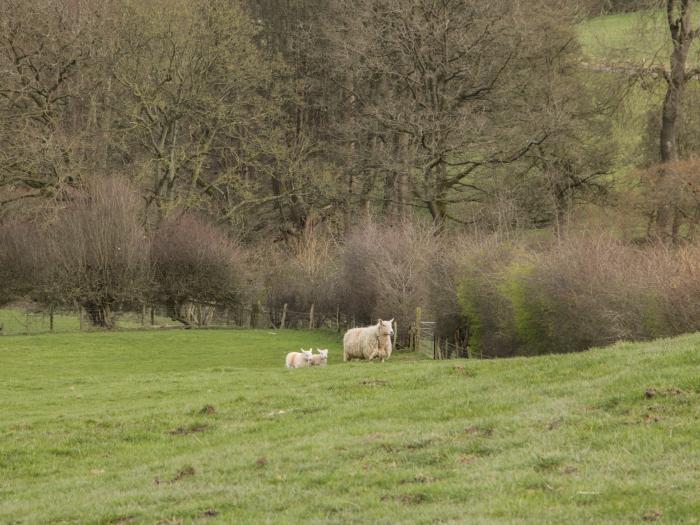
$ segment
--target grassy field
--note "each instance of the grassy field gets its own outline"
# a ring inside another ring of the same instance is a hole
[[[491,361],[427,361],[410,354],[395,356],[385,364],[340,363],[340,341],[333,333],[218,330],[72,334],[0,338],[0,383],[3,392],[0,425],[0,523],[161,523],[534,523],[699,523],[700,448],[700,334],[642,344],[625,344],[575,355]],[[326,369],[283,370],[284,353],[302,346],[330,347],[332,360]]]
[[[578,35],[584,54],[593,64],[600,65],[606,64],[645,65],[649,66],[668,63],[671,50],[670,36],[665,13],[660,10],[655,12],[644,11],[603,16],[592,18],[579,25]],[[689,64],[697,64],[700,42],[695,42],[689,55]],[[700,25],[700,9],[694,9],[694,26]]]
[[[50,320],[47,312],[39,313],[32,313],[30,309],[19,307],[0,308],[0,333],[7,335],[25,335],[46,333],[50,332]],[[79,315],[75,312],[59,312],[54,315],[54,333],[60,333],[77,332],[81,330]],[[151,328],[148,316],[145,325],[142,324],[139,313],[128,312],[117,316],[117,328],[122,329],[130,329]],[[154,317],[155,326],[159,328],[164,327],[177,327],[182,325],[166,317],[158,315]],[[96,330],[85,318],[82,331]]]

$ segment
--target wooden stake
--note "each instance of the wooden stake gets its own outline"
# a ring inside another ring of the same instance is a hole
[[[420,307],[417,307],[415,317],[415,326],[414,339],[415,337],[414,346],[414,351],[418,351],[420,348],[421,326],[421,321],[422,311]]]
[[[312,303],[310,308],[309,319],[309,329],[313,329],[314,325],[314,306],[316,306]]]
[[[283,310],[281,318],[280,327],[280,329],[284,329],[286,320],[288,305],[287,303],[284,303]]]

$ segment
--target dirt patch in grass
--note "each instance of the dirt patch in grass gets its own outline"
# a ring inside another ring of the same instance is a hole
[[[570,475],[574,474],[578,472],[578,470],[576,467],[569,465],[565,465],[567,466],[563,466],[560,472],[566,475]]]
[[[206,415],[208,415],[216,413],[216,409],[214,405],[209,404],[205,404],[199,411],[199,414]]]
[[[494,434],[494,427],[482,427],[474,425],[465,429],[464,433],[471,436],[490,437]]]
[[[169,479],[164,479],[158,476],[153,480],[157,484],[170,484],[178,482],[182,480],[196,475],[195,469],[191,466],[185,466],[176,473],[175,476]]]
[[[563,418],[558,418],[549,422],[547,426],[547,430],[551,431],[555,430],[561,426],[563,422]]]
[[[390,383],[388,381],[375,379],[364,379],[359,382],[360,385],[367,386],[386,386]]]
[[[438,480],[438,478],[431,476],[423,474],[419,474],[413,477],[403,480],[399,483],[404,484],[410,484],[414,483],[421,484],[425,484],[432,483]]]
[[[427,502],[429,498],[426,494],[422,493],[416,493],[414,494],[388,495],[381,496],[380,500],[384,502],[393,501],[402,504],[414,505],[423,503]]]
[[[469,465],[475,462],[480,456],[476,454],[460,454],[457,458],[457,460],[460,464],[465,465]]]
[[[206,431],[209,427],[209,425],[201,423],[194,423],[187,426],[182,426],[175,428],[170,429],[167,433],[171,435],[186,435],[198,433]]]
[[[656,509],[650,509],[643,514],[642,518],[644,521],[648,521],[650,522],[659,520],[662,516],[662,512]]]
[[[216,509],[210,508],[201,513],[200,516],[205,518],[218,516],[219,512]]]
[[[133,523],[138,519],[134,516],[130,515],[126,516],[120,516],[108,521],[107,524],[110,525],[127,525],[131,523]]]

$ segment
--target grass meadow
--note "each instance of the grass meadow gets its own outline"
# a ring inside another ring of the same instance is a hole
[[[233,330],[94,333],[0,337],[0,524],[86,523],[91,524],[344,523],[525,523],[699,523],[700,455],[700,334],[639,344],[624,343],[579,354],[487,361],[432,361],[413,354],[395,354],[386,364],[341,363],[340,338],[332,332]],[[284,353],[303,347],[330,347],[328,368],[284,370]]]
[[[667,64],[671,53],[672,46],[665,11],[640,11],[595,17],[587,20],[579,25],[578,37],[584,54],[593,65],[600,66],[608,65],[647,66]],[[698,63],[700,48],[700,42],[696,42],[691,49],[688,61],[691,66]],[[696,10],[693,15],[693,26],[700,24],[700,10]]]

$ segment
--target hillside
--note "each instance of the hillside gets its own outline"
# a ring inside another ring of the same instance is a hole
[[[3,386],[3,413],[0,424],[0,522],[5,523],[436,523],[639,523],[645,520],[666,523],[698,523],[700,463],[693,454],[700,444],[699,399],[700,334],[640,344],[625,343],[580,354],[491,361],[415,361],[412,355],[400,355],[385,364],[339,363],[339,341],[335,334],[224,330],[157,333],[104,333],[0,338],[0,382]],[[331,348],[331,365],[325,369],[286,370],[281,367],[285,351],[311,345]]]

